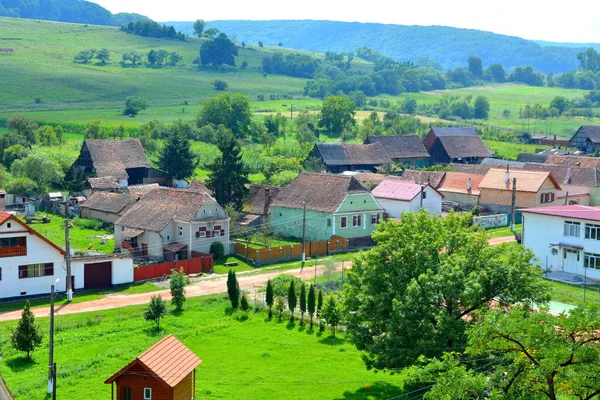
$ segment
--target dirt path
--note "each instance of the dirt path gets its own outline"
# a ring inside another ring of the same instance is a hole
[[[80,303],[61,305],[55,309],[55,315],[62,315],[111,309],[134,305],[147,304],[152,296],[159,295],[166,300],[171,300],[170,289],[139,294],[123,295],[115,294],[96,300]],[[303,270],[297,269],[259,273],[241,273],[237,275],[240,288],[248,290],[252,289],[256,286],[264,286],[268,280],[284,273],[296,276],[306,280],[315,276],[314,265]],[[227,275],[219,275],[211,278],[198,280],[186,287],[186,297],[195,297],[226,292]],[[0,313],[0,321],[18,320],[21,316],[22,310]],[[50,315],[50,306],[31,308],[36,317],[45,317]],[[323,268],[317,268],[317,277],[324,273]],[[346,269],[350,265],[349,261],[345,263]],[[341,262],[336,270],[341,271]]]
[[[496,237],[489,239],[489,244],[493,246],[494,245],[498,245],[504,243],[516,242],[516,240],[514,236],[506,236],[504,237]]]

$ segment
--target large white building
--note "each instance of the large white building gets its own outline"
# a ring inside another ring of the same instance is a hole
[[[66,270],[65,251],[48,240],[14,216],[0,211],[0,299],[40,295],[49,293],[51,285],[59,278],[56,290],[61,291],[66,291]],[[81,257],[72,258],[72,280],[74,289],[91,289],[109,287],[113,285],[133,282],[133,263],[131,258],[118,255],[101,256]]]
[[[576,274],[585,275],[589,278],[600,280],[600,207],[596,207],[577,205],[565,205],[523,209],[523,223],[522,244],[533,251],[544,270],[551,271],[562,271]]]

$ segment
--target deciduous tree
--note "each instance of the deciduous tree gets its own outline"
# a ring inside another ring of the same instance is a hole
[[[249,126],[251,122],[252,114],[249,101],[247,97],[240,93],[231,93],[223,93],[207,101],[203,104],[200,112],[197,117],[197,125],[200,127],[210,124],[217,128],[220,124],[229,129],[238,137],[244,137],[248,132]]]
[[[321,315],[323,319],[331,328],[332,336],[336,337],[335,336],[336,332],[336,328],[342,320],[342,313],[335,297],[332,293],[327,298],[324,306]]]
[[[483,77],[482,60],[480,57],[476,56],[472,56],[468,58],[468,68],[471,73],[475,78],[480,79]]]
[[[105,65],[110,59],[110,53],[108,49],[104,48],[100,49],[95,55],[95,59],[96,59],[103,65]]]
[[[122,115],[137,115],[140,111],[144,110],[148,107],[147,103],[144,99],[137,97],[130,96],[126,100],[125,104],[125,108]]]
[[[204,30],[206,24],[204,20],[200,19],[199,19],[194,22],[193,27],[194,31],[194,35],[198,36],[200,38],[203,36]]]
[[[473,114],[474,118],[479,119],[487,119],[489,115],[490,105],[488,99],[484,96],[479,96],[475,98],[473,106]]]
[[[178,272],[174,267],[171,272],[170,285],[170,292],[172,297],[171,302],[175,307],[178,312],[182,310],[186,300],[185,292],[185,288],[187,277],[184,270],[181,266]]]
[[[345,95],[341,95],[339,96],[330,96],[325,99],[322,106],[320,114],[319,126],[337,137],[348,127],[353,127],[356,123],[354,118],[355,110],[355,103]]]
[[[31,353],[42,344],[42,335],[40,327],[35,324],[35,317],[33,313],[30,309],[30,305],[29,300],[26,300],[22,315],[17,326],[12,333],[11,340],[12,347],[16,350],[25,352],[27,359],[31,359]]]
[[[213,39],[205,41],[200,48],[200,58],[202,66],[211,65],[217,67],[223,64],[235,66],[235,58],[238,54],[237,46],[223,33],[221,33]]]
[[[160,330],[160,321],[163,316],[167,314],[167,308],[166,301],[159,295],[151,296],[151,300],[143,314],[145,320],[155,322],[157,330]]]

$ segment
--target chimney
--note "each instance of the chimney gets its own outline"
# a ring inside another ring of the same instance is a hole
[[[510,181],[509,165],[508,167],[508,164],[506,170],[505,175],[505,177],[504,181],[506,185],[509,185]]]
[[[572,180],[571,172],[571,168],[569,167],[568,166],[567,171],[566,184],[571,184],[571,178]]]
[[[466,186],[467,191],[471,191],[472,187],[472,181],[470,177],[469,177],[467,181]]]
[[[272,200],[270,190],[270,188],[269,187],[265,187],[265,200],[263,214],[268,216],[270,207]]]

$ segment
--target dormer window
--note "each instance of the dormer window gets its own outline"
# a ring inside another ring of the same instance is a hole
[[[9,222],[8,224],[7,222],[7,228],[11,228],[12,226],[13,225]]]

